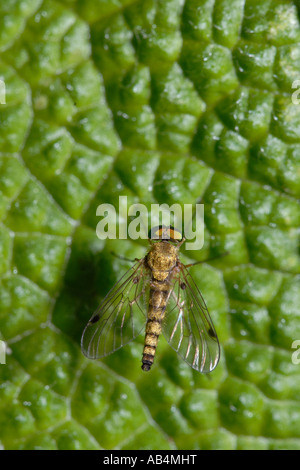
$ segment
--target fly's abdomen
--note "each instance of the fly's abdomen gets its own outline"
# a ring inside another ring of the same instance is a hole
[[[164,316],[169,294],[169,286],[167,282],[160,282],[160,283],[153,281],[150,291],[149,307],[146,328],[144,347],[142,362],[142,369],[145,371],[149,371],[154,361],[159,336],[162,330],[162,323]]]
[[[146,328],[144,347],[142,362],[142,369],[145,371],[149,371],[154,361],[154,357],[155,355],[159,336],[161,332],[161,320],[150,320],[148,317]]]

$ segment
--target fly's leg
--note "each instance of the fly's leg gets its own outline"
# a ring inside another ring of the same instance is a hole
[[[137,261],[141,261],[140,260],[139,258],[131,259],[127,258],[122,255],[116,253],[112,251],[111,250],[110,254],[124,261],[132,262],[133,263]]]
[[[187,268],[203,263],[215,260],[226,256],[230,254],[228,251],[218,255],[217,255],[213,257],[205,259],[206,260],[199,261],[185,265],[186,269]]]

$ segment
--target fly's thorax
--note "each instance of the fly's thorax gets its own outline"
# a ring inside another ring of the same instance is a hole
[[[171,270],[176,266],[178,259],[178,255],[176,246],[172,245],[171,243],[166,241],[162,241],[154,244],[148,254],[147,258],[147,262],[148,266],[152,271],[153,278],[159,280],[157,281],[162,281],[166,280]]]
[[[160,282],[166,281],[168,279],[169,275],[169,271],[165,271],[152,269],[152,277],[156,280]]]

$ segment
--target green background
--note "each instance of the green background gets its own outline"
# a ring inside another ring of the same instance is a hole
[[[300,339],[299,227],[300,215],[300,105],[292,104],[293,82],[300,79],[300,7],[291,0],[45,0],[8,0],[0,4],[0,77],[6,84],[6,104],[0,104],[0,338],[8,343],[7,365],[0,365],[0,445],[7,449],[300,449],[300,365],[292,364],[292,341]],[[137,341],[103,361],[93,362],[82,357],[79,344],[81,331],[97,304],[129,264],[110,255],[111,249],[129,258],[142,257],[147,247],[134,241],[99,241],[95,235],[97,206],[102,203],[118,204],[119,195],[128,195],[128,203],[205,203],[205,247],[199,252],[185,252],[184,260],[201,260],[228,250],[230,254],[225,258],[199,265],[191,270],[205,298],[221,342],[223,359],[210,377],[192,371],[161,338],[153,370],[148,375],[141,371],[142,342]]]

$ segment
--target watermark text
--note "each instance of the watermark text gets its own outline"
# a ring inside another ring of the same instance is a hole
[[[300,340],[294,340],[291,346],[292,349],[296,349],[296,351],[292,353],[291,359],[293,364],[297,365],[300,364]]]
[[[187,250],[199,250],[203,247],[204,241],[204,204],[174,204],[170,206],[167,204],[151,204],[150,211],[146,205],[142,204],[135,204],[128,206],[127,196],[119,196],[119,206],[117,209],[111,204],[106,203],[99,205],[96,211],[96,215],[101,218],[96,228],[97,237],[102,240],[107,239],[128,239],[135,240],[148,238],[150,228],[161,225],[167,226],[172,226],[181,232],[187,241],[185,245]]]
[[[6,104],[6,88],[5,83],[1,78],[0,80],[0,104]]]

